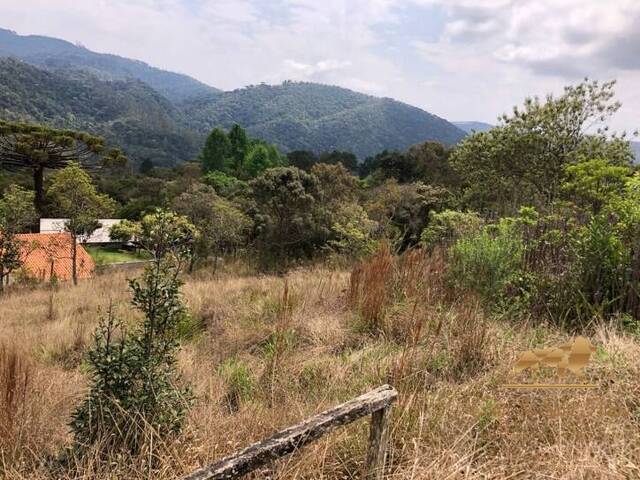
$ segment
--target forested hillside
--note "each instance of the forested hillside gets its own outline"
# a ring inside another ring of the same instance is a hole
[[[253,136],[265,139],[276,144],[283,150],[309,150],[317,152],[333,150],[348,150],[362,158],[386,149],[402,149],[425,140],[434,140],[447,144],[455,144],[464,136],[464,132],[445,120],[415,107],[387,98],[377,98],[334,86],[297,82],[286,82],[277,86],[264,85],[254,86],[187,102],[184,107],[185,115],[193,128],[201,132],[205,132],[216,126],[229,127],[234,123],[239,123]]]
[[[64,72],[42,70],[15,59],[0,59],[0,118],[11,120],[23,120],[49,124],[58,127],[86,130],[102,135],[112,144],[121,146],[134,161],[150,157],[155,163],[168,165],[191,159],[198,153],[202,141],[200,136],[182,127],[184,122],[179,111],[165,98],[144,83],[134,79],[109,81],[100,79],[88,73],[79,71]]]
[[[362,159],[385,150],[400,150],[429,139],[452,146],[465,136],[465,132],[445,120],[418,108],[387,98],[378,98],[329,85],[287,82],[277,86],[259,85],[222,93],[189,77],[151,67],[145,63],[112,55],[100,54],[62,40],[38,36],[22,36],[0,28],[0,118],[32,120],[60,127],[72,127],[98,133],[122,148],[136,164],[147,157],[159,165],[171,165],[192,159],[202,146],[205,136],[215,127],[229,128],[237,122],[252,136],[276,145],[283,151],[308,150],[318,153],[337,150],[352,152]]]
[[[24,36],[18,35],[10,30],[0,29],[0,57],[15,57],[38,66],[55,69],[78,69],[87,70],[104,79],[136,79],[141,80],[172,101],[180,101],[193,96],[204,94],[213,94],[220,91],[202,83],[188,76],[167,71],[152,67],[143,62],[114,55],[97,53],[63,40],[49,37],[32,35]]]

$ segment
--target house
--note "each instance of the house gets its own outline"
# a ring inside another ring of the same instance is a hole
[[[79,242],[94,245],[104,245],[116,243],[121,243],[112,241],[109,234],[111,227],[121,222],[121,219],[99,219],[98,221],[101,226],[91,235],[87,238],[83,238],[79,239]],[[40,233],[61,233],[65,231],[64,223],[68,219],[60,218],[40,218]]]
[[[20,243],[22,265],[21,270],[29,276],[41,281],[50,281],[52,277],[60,281],[72,280],[72,236],[68,233],[40,233],[38,234],[20,234],[16,236]],[[94,261],[82,245],[77,245],[77,278],[90,278],[95,268]]]

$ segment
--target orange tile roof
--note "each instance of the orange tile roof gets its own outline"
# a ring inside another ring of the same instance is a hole
[[[16,237],[21,243],[21,257],[23,264],[23,269],[27,270],[30,276],[43,281],[50,281],[52,271],[57,279],[63,281],[72,279],[72,236],[67,233],[38,233],[36,234],[20,234]],[[90,278],[95,267],[94,261],[82,245],[77,244],[77,272],[78,278]]]

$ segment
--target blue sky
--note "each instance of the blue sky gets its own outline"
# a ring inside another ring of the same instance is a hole
[[[491,122],[529,95],[556,92],[586,76],[603,80],[618,79],[618,96],[624,106],[611,124],[615,129],[632,131],[640,126],[640,5],[639,0],[335,0],[0,0],[0,26],[25,34],[49,35],[80,43],[93,50],[132,57],[163,68],[186,73],[206,83],[227,90],[261,82],[278,83],[288,79],[334,84],[375,95],[396,98],[451,120],[477,120]]]

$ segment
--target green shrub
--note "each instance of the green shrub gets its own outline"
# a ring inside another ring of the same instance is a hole
[[[463,212],[452,210],[445,210],[441,212],[431,211],[429,226],[424,229],[421,235],[421,243],[426,247],[430,249],[440,244],[450,244],[462,236],[466,236],[479,231],[482,225],[482,219],[476,212]]]
[[[521,235],[516,225],[511,221],[506,219],[494,226],[487,226],[477,233],[458,239],[449,251],[450,261],[449,275],[455,286],[474,291],[479,294],[484,301],[490,303],[498,302],[505,292],[508,286],[521,275],[524,251],[524,247]]]
[[[576,236],[575,247],[577,258],[577,276],[582,299],[588,309],[587,313],[597,313],[605,316],[624,309],[626,285],[626,274],[630,261],[630,253],[604,216],[596,216],[585,226],[579,230]]]

